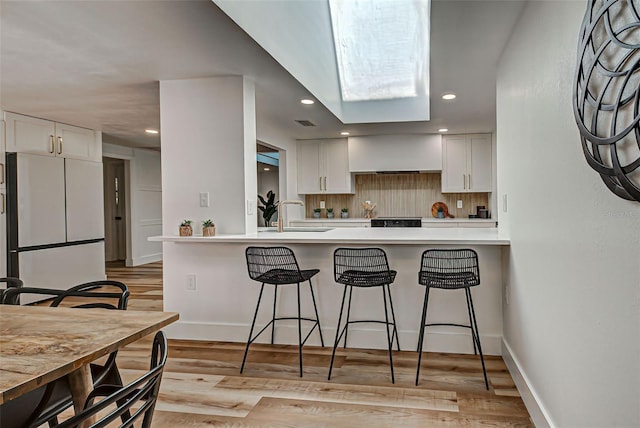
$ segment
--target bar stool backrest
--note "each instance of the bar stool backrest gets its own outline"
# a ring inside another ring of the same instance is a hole
[[[423,252],[421,262],[421,267],[418,277],[418,282],[422,285],[437,288],[445,288],[450,289],[463,288],[480,285],[480,276],[477,252],[471,249],[431,249]]]
[[[285,284],[296,283],[305,281],[301,274],[296,258],[292,250],[286,247],[248,247],[245,252],[246,256],[248,272],[251,279],[261,282],[273,284]]]
[[[334,251],[334,278],[337,283],[354,284],[365,286],[368,285],[378,285],[381,283],[389,283],[393,282],[393,275],[389,268],[387,256],[383,249],[377,248],[339,248]],[[384,276],[388,276],[385,281]],[[379,275],[370,275],[372,274],[381,274]]]

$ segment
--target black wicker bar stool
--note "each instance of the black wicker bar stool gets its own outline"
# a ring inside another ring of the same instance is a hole
[[[250,345],[271,325],[271,344],[274,344],[275,322],[282,320],[297,320],[298,327],[299,360],[300,378],[303,374],[302,348],[316,327],[323,347],[324,345],[313,287],[310,279],[318,273],[319,269],[300,270],[295,256],[292,250],[286,247],[248,247],[245,252],[246,256],[248,271],[250,278],[261,283],[261,287],[242,362],[240,373],[243,372]],[[276,312],[278,285],[297,285],[297,316],[277,317]],[[253,335],[256,321],[265,284],[274,285],[274,298],[272,318],[257,334]],[[306,318],[301,316],[300,283],[308,281],[315,314],[315,318]],[[314,322],[311,328],[303,340],[302,335],[302,321]]]
[[[418,361],[416,375],[416,382],[418,386],[424,340],[424,331],[427,326],[455,326],[457,327],[470,328],[475,355],[480,354],[486,390],[489,388],[486,369],[479,336],[479,332],[470,288],[480,284],[480,277],[477,252],[470,249],[436,249],[423,251],[418,278],[419,284],[425,286],[425,293],[418,344]],[[430,288],[448,289],[452,290],[461,289],[465,290],[469,321],[469,325],[446,323],[426,323]]]
[[[399,352],[400,350],[399,342],[390,290],[390,285],[394,282],[397,271],[389,269],[386,253],[381,248],[337,248],[334,253],[334,281],[344,285],[344,289],[329,371],[328,380],[330,380],[337,346],[344,335],[344,345],[346,349],[349,324],[358,323],[381,323],[385,325],[389,355],[392,383],[395,383],[392,352],[394,338]],[[350,316],[353,287],[364,288],[380,287],[382,291],[385,317],[384,321],[378,320],[351,320]],[[349,294],[346,312],[346,324],[341,328],[342,319],[347,295],[347,289]],[[389,318],[389,311],[391,315],[391,322]]]

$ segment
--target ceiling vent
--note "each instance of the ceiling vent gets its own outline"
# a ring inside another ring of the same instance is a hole
[[[315,124],[308,120],[295,120],[295,122],[296,122],[303,126],[308,127],[312,127],[316,126]]]

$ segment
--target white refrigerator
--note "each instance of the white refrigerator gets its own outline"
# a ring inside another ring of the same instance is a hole
[[[22,278],[26,286],[60,289],[65,289],[78,284],[105,278],[104,241],[103,180],[102,163],[97,162],[23,153],[8,153],[7,158],[7,179],[8,213],[7,222],[8,256],[8,275]]]

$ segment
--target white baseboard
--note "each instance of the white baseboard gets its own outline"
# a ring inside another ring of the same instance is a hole
[[[250,325],[244,324],[204,323],[199,322],[179,321],[168,326],[165,330],[169,338],[176,339],[239,342],[246,342]],[[424,351],[472,354],[473,348],[470,334],[446,332],[426,332]],[[379,329],[368,329],[356,326],[350,328],[348,334],[348,347],[357,348],[386,349],[386,335],[383,328]],[[297,344],[298,336],[297,325],[287,325],[283,321],[276,329],[276,344]],[[481,340],[483,351],[486,355],[501,355],[501,336],[493,335],[482,335]],[[399,331],[400,349],[406,351],[415,351],[417,347],[417,333],[413,331]],[[326,346],[332,346],[335,336],[335,328],[322,326],[323,337]],[[319,335],[314,331],[307,342],[309,345],[320,346]],[[261,343],[269,343],[271,334],[266,330],[256,342]],[[255,334],[264,325],[256,326]],[[303,329],[311,323],[303,323]]]
[[[554,427],[548,414],[534,388],[522,368],[519,362],[508,343],[503,338],[502,343],[502,356],[513,379],[534,424],[538,428]]]
[[[157,253],[155,254],[145,255],[145,256],[134,258],[127,258],[126,263],[126,267],[131,267],[138,266],[150,263],[161,261],[163,260],[163,253]]]

